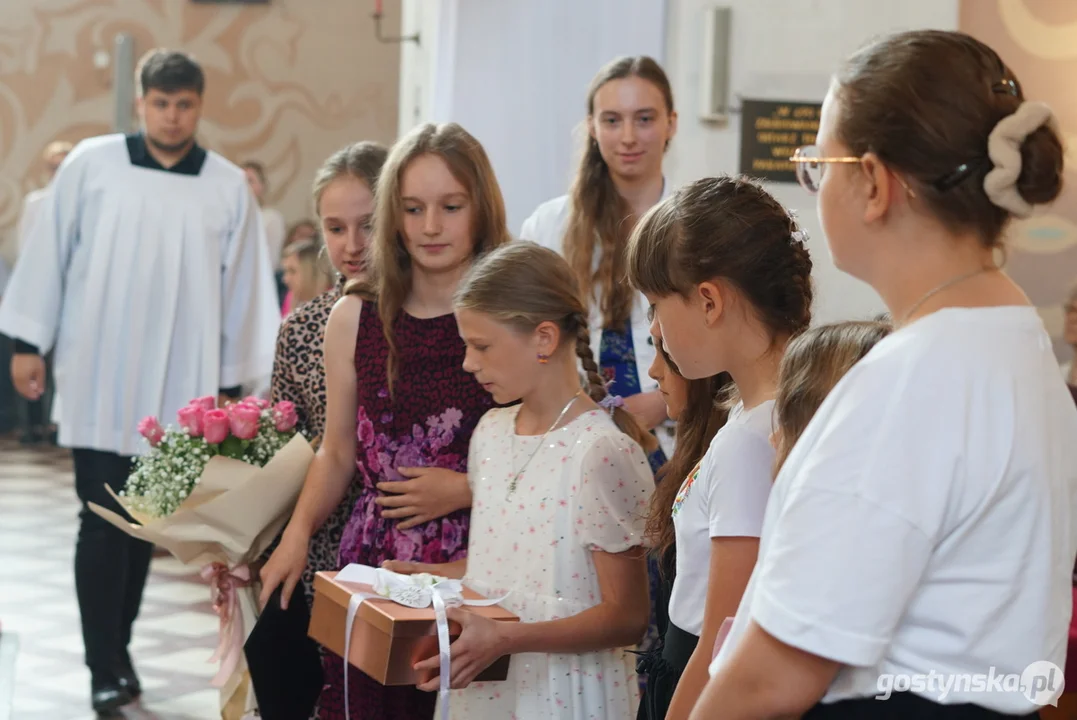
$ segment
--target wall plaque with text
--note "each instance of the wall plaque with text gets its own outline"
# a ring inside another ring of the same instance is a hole
[[[818,129],[821,104],[815,103],[744,100],[742,104],[741,147],[739,173],[773,182],[796,183],[794,164],[788,161],[798,146],[815,144]]]

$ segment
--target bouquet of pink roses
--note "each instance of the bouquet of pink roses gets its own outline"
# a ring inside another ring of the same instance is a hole
[[[199,398],[178,412],[178,427],[163,427],[156,418],[144,418],[138,428],[151,447],[138,461],[122,492],[114,497],[136,522],[130,522],[109,509],[90,503],[91,510],[125,532],[167,550],[185,564],[202,566],[202,576],[210,583],[214,609],[220,617],[220,643],[211,661],[220,663],[220,670],[212,683],[221,690],[222,719],[247,717],[257,708],[242,648],[257,617],[257,587],[248,564],[261,555],[283,528],[297,501],[313,451],[305,438],[295,430],[296,410],[286,401],[273,406],[254,397],[219,409],[213,397]]]
[[[126,499],[128,506],[144,516],[158,518],[170,516],[190,496],[210,459],[219,455],[261,467],[266,465],[296,433],[297,414],[292,402],[283,401],[272,407],[265,401],[253,396],[224,408],[216,408],[216,398],[208,396],[193,401],[178,412],[178,428],[163,428],[156,417],[147,417],[140,422],[139,431],[151,446],[150,451],[138,459],[134,471],[120,495]]]

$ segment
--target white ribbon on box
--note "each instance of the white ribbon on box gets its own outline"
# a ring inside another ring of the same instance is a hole
[[[463,596],[463,586],[460,580],[445,578],[428,574],[402,575],[385,569],[350,563],[338,573],[335,579],[339,582],[359,583],[372,586],[376,594],[356,593],[351,596],[346,619],[344,658],[344,687],[346,720],[350,720],[350,706],[348,673],[351,639],[355,616],[361,603],[370,599],[389,599],[403,606],[420,609],[433,605],[437,630],[440,668],[439,687],[442,720],[448,719],[451,661],[447,608],[459,606],[489,607],[501,603],[505,598],[478,600],[466,600]]]

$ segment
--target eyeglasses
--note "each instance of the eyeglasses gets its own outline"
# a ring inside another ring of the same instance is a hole
[[[819,191],[824,165],[829,164],[849,164],[862,162],[860,157],[821,157],[819,148],[814,145],[800,147],[796,149],[794,155],[790,160],[794,164],[796,177],[801,186],[810,193],[814,194]]]
[[[793,157],[788,159],[794,164],[796,177],[801,186],[811,194],[818,194],[825,164],[850,164],[863,162],[861,157],[821,157],[819,148],[813,145],[797,148]],[[911,197],[917,196],[901,176],[895,174],[894,176]]]

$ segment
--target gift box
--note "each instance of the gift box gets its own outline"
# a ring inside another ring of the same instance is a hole
[[[414,671],[413,664],[439,654],[435,612],[432,607],[418,608],[405,606],[387,598],[375,597],[362,602],[355,614],[348,662],[383,685],[415,685],[430,679]],[[317,572],[314,584],[314,598],[308,635],[343,659],[345,652],[346,625],[349,603],[355,593],[376,594],[372,585],[336,581],[337,572]],[[496,605],[486,606],[468,606],[467,610],[496,621],[518,623],[519,617]],[[510,657],[502,656],[479,675],[475,681],[504,681],[507,677]],[[483,601],[483,596],[463,587],[464,601]],[[449,638],[454,641],[460,631],[459,624],[449,621]]]

